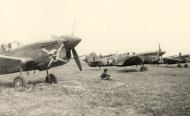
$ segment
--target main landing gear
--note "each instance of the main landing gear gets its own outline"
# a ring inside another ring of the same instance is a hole
[[[187,68],[188,66],[188,64],[184,64],[184,67]]]
[[[148,67],[145,67],[143,63],[142,66],[140,68],[140,72],[143,72],[148,71]]]
[[[180,68],[182,67],[181,64],[177,64],[177,67]]]
[[[45,82],[48,83],[52,84],[52,83],[56,84],[57,83],[57,79],[55,75],[51,74],[50,75],[47,68],[46,73],[47,71],[47,75],[45,79]]]
[[[13,83],[14,87],[21,87],[29,85],[28,84],[27,78],[26,80],[22,75],[22,68],[20,71],[20,76],[18,76],[14,79]],[[49,74],[48,69],[45,71],[47,71],[47,75],[45,79],[45,82],[50,84],[54,83],[55,85],[57,83],[57,79],[56,76],[52,75],[54,74]]]
[[[177,67],[180,68],[183,66],[181,64],[177,64]],[[182,67],[187,68],[188,66],[188,64],[184,64],[184,66]]]
[[[148,68],[144,66],[143,66],[140,68],[140,72],[143,72],[148,71]]]
[[[17,76],[14,80],[13,85],[14,83],[14,87],[22,87],[27,85],[28,83],[26,79],[25,79],[21,76]]]
[[[22,87],[28,85],[28,81],[27,80],[23,78],[22,73],[22,69],[20,69],[20,76],[18,76],[14,79],[13,83],[14,87]]]

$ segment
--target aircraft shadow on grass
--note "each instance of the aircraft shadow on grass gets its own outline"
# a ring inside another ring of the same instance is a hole
[[[13,86],[12,82],[0,82],[0,87],[3,87],[12,88]]]
[[[11,82],[0,82],[0,87],[13,88],[14,86],[15,85]],[[35,80],[33,81],[28,81],[28,84],[31,85],[35,86],[36,84],[45,83],[46,83],[45,80]]]
[[[161,66],[159,67],[168,68],[180,68],[185,69],[186,68],[190,68],[190,67],[183,67],[171,66]]]
[[[135,69],[120,69],[122,70],[118,70],[117,72],[122,73],[126,73],[139,72],[139,70]]]

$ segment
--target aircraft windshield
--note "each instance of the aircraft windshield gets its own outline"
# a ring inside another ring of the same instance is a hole
[[[4,43],[0,44],[0,52],[3,52],[10,51],[17,48],[21,45],[21,43],[17,41],[13,41],[15,42]]]

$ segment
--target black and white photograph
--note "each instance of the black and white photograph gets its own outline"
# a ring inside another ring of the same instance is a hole
[[[0,116],[190,116],[190,0],[0,0]]]

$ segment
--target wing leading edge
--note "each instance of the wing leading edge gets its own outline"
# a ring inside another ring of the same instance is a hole
[[[35,68],[36,66],[36,64],[32,58],[28,57],[20,58],[9,56],[0,55],[0,75],[5,74],[13,73],[18,72],[22,69],[24,71],[31,70]]]
[[[130,57],[125,60],[123,60],[125,61],[119,64],[122,66],[128,66],[137,65],[141,65],[143,63],[143,59],[142,59],[138,56],[132,56]]]

